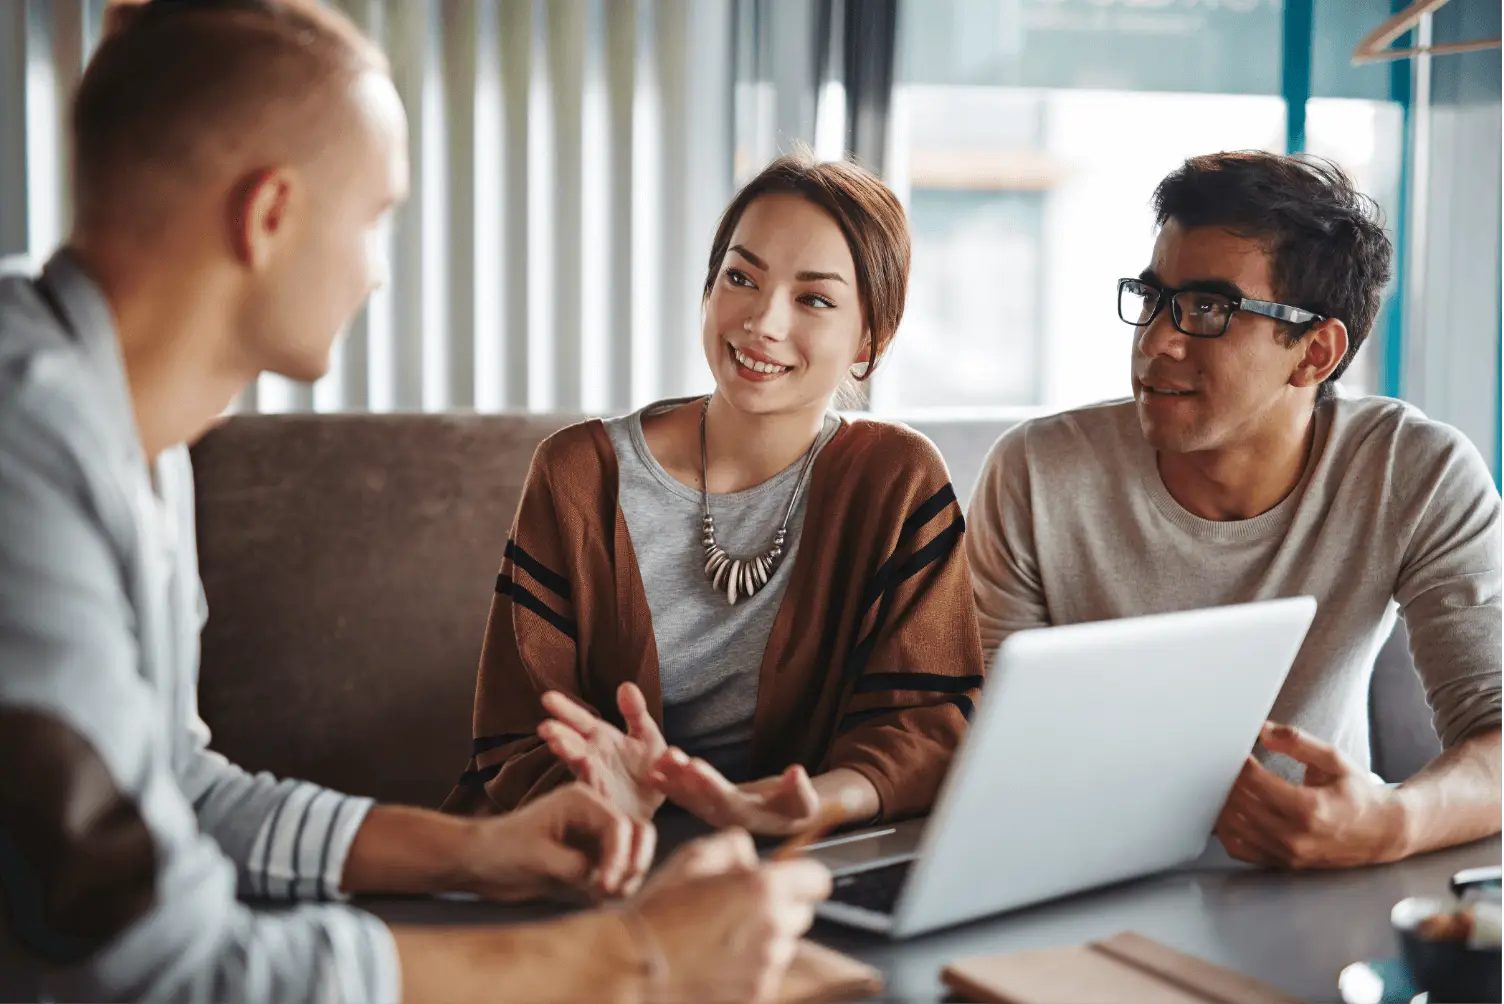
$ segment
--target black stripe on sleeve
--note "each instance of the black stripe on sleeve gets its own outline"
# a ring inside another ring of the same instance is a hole
[[[973,675],[957,677],[931,673],[881,673],[861,677],[853,689],[853,693],[871,693],[895,691],[918,691],[953,694],[957,694],[982,687],[983,676]]]
[[[843,680],[848,683],[862,675],[887,619],[896,587],[946,555],[954,548],[961,535],[963,527],[959,518],[949,526],[895,570],[890,572],[888,578],[877,590],[881,600],[871,629],[853,650],[843,670]],[[874,581],[874,588],[878,587],[883,574],[881,569]]]
[[[496,777],[501,772],[502,768],[499,764],[473,771],[469,770],[463,772],[459,779],[458,784],[467,787],[482,787],[488,782]]]
[[[852,712],[843,717],[837,728],[837,733],[845,733],[871,720],[885,715],[931,707],[939,707],[949,703],[959,709],[965,719],[969,721],[974,711],[974,705],[971,699],[964,695],[954,695],[932,705],[917,705],[875,708]]]
[[[571,589],[569,581],[562,575],[548,568],[532,556],[513,540],[508,540],[503,554],[542,585],[568,602],[571,598]]]
[[[497,577],[496,590],[497,594],[509,596],[513,602],[530,610],[549,623],[573,641],[577,639],[577,627],[574,621],[557,613],[535,595],[503,573]]]
[[[495,735],[478,737],[472,741],[472,755],[476,755],[525,739],[532,738],[534,733],[504,733]]]
[[[913,512],[904,522],[900,530],[899,545],[903,544],[951,503],[957,500],[952,484],[947,483]]]
[[[900,533],[893,554],[879,567],[862,598],[861,615],[865,616],[866,612],[878,599],[886,588],[899,561],[899,554],[910,539],[922,528],[957,500],[952,484],[947,483],[906,518],[900,529]],[[964,528],[964,521],[958,512],[957,519]]]

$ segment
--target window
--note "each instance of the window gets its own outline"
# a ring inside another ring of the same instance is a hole
[[[1128,394],[1131,333],[1115,316],[1115,280],[1143,268],[1155,238],[1148,201],[1157,182],[1189,156],[1223,149],[1286,149],[1286,100],[1281,92],[1284,15],[1282,0],[909,0],[901,19],[889,175],[909,207],[915,242],[909,305],[892,364],[874,379],[873,406],[882,411],[1011,407],[1060,409]],[[1398,200],[1403,121],[1401,106],[1388,100],[1388,71],[1318,74],[1317,97],[1306,104],[1307,150],[1335,159],[1392,214]],[[1366,0],[1345,13],[1318,2],[1313,53],[1346,48],[1383,16]],[[1365,347],[1345,384],[1365,392],[1378,387],[1378,350]]]

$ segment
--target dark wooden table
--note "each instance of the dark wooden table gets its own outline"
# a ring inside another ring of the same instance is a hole
[[[1346,871],[1290,874],[1252,870],[1207,857],[1188,867],[901,942],[821,923],[811,932],[814,939],[880,968],[886,976],[886,1000],[933,1002],[945,999],[939,973],[947,962],[968,956],[1077,944],[1129,929],[1191,954],[1251,975],[1304,1000],[1337,1001],[1337,977],[1353,961],[1396,955],[1399,950],[1388,922],[1392,904],[1411,895],[1447,895],[1449,877],[1464,868],[1501,863],[1501,843],[1498,837],[1389,866]],[[546,904],[517,907],[444,899],[368,898],[358,904],[390,922],[416,924],[513,923],[559,915],[561,906]],[[678,843],[687,831],[679,824],[662,827],[665,847]]]

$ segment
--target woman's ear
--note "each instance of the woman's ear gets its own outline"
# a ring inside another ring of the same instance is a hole
[[[872,368],[873,342],[869,333],[864,331],[860,349],[850,368],[851,374],[858,379],[863,379]]]
[[[870,331],[862,331],[862,349],[856,353],[856,359],[851,360],[851,376],[857,380],[864,380],[872,374],[872,357],[877,347]]]

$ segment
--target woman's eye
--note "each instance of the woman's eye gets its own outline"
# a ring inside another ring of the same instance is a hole
[[[808,294],[800,299],[811,307],[822,309],[829,309],[837,306],[834,302],[823,296],[818,294]]]
[[[729,282],[734,285],[749,288],[755,288],[755,285],[749,276],[737,269],[732,268],[726,270],[725,274]]]

